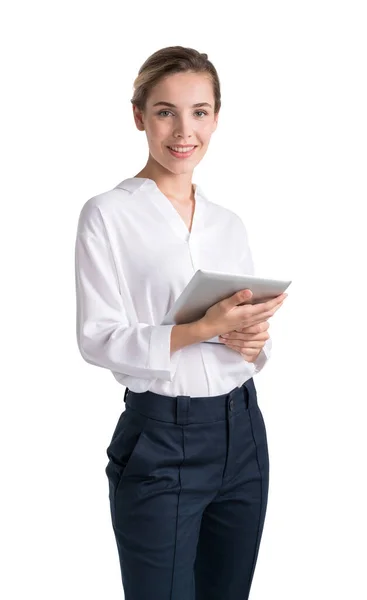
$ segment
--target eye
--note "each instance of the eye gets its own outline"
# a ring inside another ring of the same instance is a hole
[[[163,110],[159,112],[156,114],[161,117],[162,113],[168,113],[172,114],[171,111],[165,110]],[[201,114],[205,115],[209,114],[205,111],[199,110],[194,112],[199,113],[203,113]]]
[[[171,112],[167,110],[163,110],[159,112],[156,114],[159,116],[163,115],[161,114],[163,113],[167,113]]]

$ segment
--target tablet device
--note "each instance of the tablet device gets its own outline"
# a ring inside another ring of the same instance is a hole
[[[254,295],[250,299],[239,304],[256,304],[276,297],[281,294],[290,286],[292,280],[279,280],[262,278],[250,275],[242,275],[198,269],[162,321],[161,325],[189,323],[198,320],[204,316],[209,307],[241,290],[250,289]],[[224,343],[216,336],[204,342],[211,343]]]

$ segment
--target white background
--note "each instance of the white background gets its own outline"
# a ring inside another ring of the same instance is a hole
[[[123,389],[108,371],[86,364],[78,353],[75,332],[74,245],[78,215],[84,202],[140,171],[147,161],[147,137],[135,128],[130,100],[139,67],[151,53],[167,45],[185,45],[207,53],[218,70],[222,88],[222,106],[218,128],[203,159],[192,177],[212,200],[238,212],[247,226],[257,275],[292,279],[288,300],[272,320],[273,355],[255,381],[267,428],[271,466],[269,499],[265,526],[250,599],[309,600],[341,599],[366,600],[366,563],[366,283],[366,87],[367,57],[365,3],[352,1],[226,2],[219,6],[201,2],[164,3],[65,0],[61,2],[15,2],[1,15],[1,201],[2,315],[1,436],[1,596],[7,600],[33,598],[40,600],[117,600],[123,597],[118,560],[109,512],[105,451],[123,406]]]

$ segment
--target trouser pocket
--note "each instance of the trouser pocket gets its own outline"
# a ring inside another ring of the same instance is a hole
[[[260,468],[268,475],[269,471],[269,455],[266,428],[263,416],[259,406],[257,404],[251,413],[252,417],[252,421],[253,433],[255,438],[257,449],[259,464]]]
[[[114,431],[109,445],[106,451],[109,461],[105,469],[109,481],[110,493],[110,499],[114,500],[119,485],[122,478],[128,475],[134,456],[138,449],[148,418],[135,410],[126,405],[126,408],[121,415]]]

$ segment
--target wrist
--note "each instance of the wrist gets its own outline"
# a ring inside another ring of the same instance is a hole
[[[196,333],[198,337],[198,341],[205,341],[210,339],[216,336],[218,332],[214,331],[213,332],[213,327],[208,325],[202,318],[194,323],[196,330]]]

